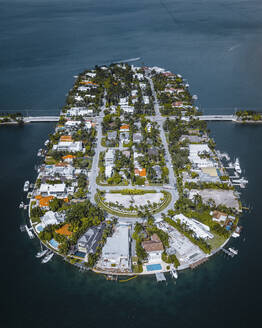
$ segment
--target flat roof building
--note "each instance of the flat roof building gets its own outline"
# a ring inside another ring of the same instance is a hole
[[[105,245],[102,251],[102,255],[99,261],[97,266],[104,270],[112,271],[131,272],[130,247],[130,225],[121,223],[116,225],[114,233],[112,237],[108,237]]]

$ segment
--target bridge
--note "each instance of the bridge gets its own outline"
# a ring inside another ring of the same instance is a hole
[[[237,121],[237,117],[233,115],[203,115],[201,116],[197,116],[198,119],[202,121],[230,121],[235,122]],[[59,116],[25,116],[27,117],[23,117],[23,119],[25,123],[44,122],[58,122],[59,120]],[[156,115],[157,116],[152,116],[147,118],[151,118],[154,120],[161,120],[165,119],[163,117],[159,117]],[[176,117],[170,116],[170,120],[171,119]],[[184,119],[189,120],[188,116]],[[95,119],[99,118],[100,117],[96,116]]]
[[[234,115],[201,115],[203,116],[199,116],[199,120],[210,121],[236,121],[237,119],[238,118]]]
[[[30,116],[26,117],[23,117],[23,119],[25,123],[42,122],[58,122],[59,120],[59,116]]]

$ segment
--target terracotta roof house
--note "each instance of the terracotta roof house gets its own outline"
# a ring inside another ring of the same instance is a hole
[[[120,128],[121,131],[129,131],[129,125],[127,124],[123,124]]]
[[[72,231],[69,230],[70,225],[68,224],[66,224],[64,225],[60,228],[55,231],[58,234],[63,235],[67,237],[71,236],[72,235]]]
[[[60,139],[61,142],[72,142],[73,140],[72,141],[72,136],[68,135],[63,135],[65,136],[61,136]]]

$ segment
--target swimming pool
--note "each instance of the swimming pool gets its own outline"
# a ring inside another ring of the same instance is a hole
[[[87,255],[83,252],[77,251],[77,253],[76,251],[74,255],[78,257],[85,258],[85,255]]]
[[[40,224],[38,224],[35,228],[38,233],[41,233],[39,232],[43,231],[43,226]]]
[[[58,249],[59,244],[56,240],[52,239],[49,241],[49,243],[53,248]]]
[[[153,271],[162,270],[162,268],[161,264],[153,264],[149,265],[146,265],[147,272],[148,271]]]

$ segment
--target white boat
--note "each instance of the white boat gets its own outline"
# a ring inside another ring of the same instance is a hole
[[[49,140],[46,140],[44,144],[46,146],[49,144]]]
[[[240,167],[239,159],[237,157],[236,160],[234,164],[235,170],[237,173],[241,174],[242,171]]]
[[[178,274],[175,268],[172,268],[170,272],[171,276],[176,279],[178,278]]]
[[[36,254],[36,258],[40,258],[44,256],[48,251],[48,249],[44,249],[46,250],[43,250],[39,252]]]
[[[233,238],[237,238],[241,235],[239,233],[235,232],[233,232],[232,236]]]
[[[29,187],[30,185],[29,181],[26,181],[24,185],[24,189],[23,187],[24,192],[25,192],[29,191]]]
[[[19,208],[24,208],[24,205],[23,201],[19,204]]]
[[[229,251],[235,255],[238,255],[238,250],[237,250],[233,248],[229,248]]]
[[[42,149],[39,149],[37,155],[39,158],[42,154]]]
[[[54,253],[50,252],[52,253],[49,253],[45,256],[41,262],[42,263],[46,263],[51,260],[51,259],[54,255]]]

